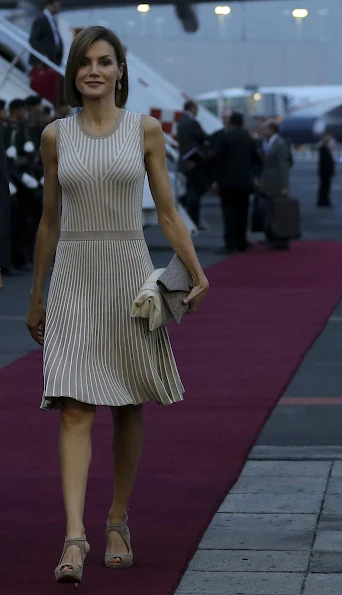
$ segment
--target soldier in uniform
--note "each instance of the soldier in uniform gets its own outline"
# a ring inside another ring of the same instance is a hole
[[[36,176],[37,158],[39,147],[37,147],[38,137],[25,109],[25,102],[19,99],[15,99],[10,103],[9,108],[10,115],[4,131],[4,138],[10,181],[16,189],[16,193],[12,195],[12,260],[14,268],[20,269],[32,263],[35,237],[41,211],[42,191]]]
[[[11,266],[11,203],[9,189],[9,184],[6,157],[3,141],[3,135],[1,127],[0,129],[0,289],[2,289],[2,272],[5,273],[10,270]]]

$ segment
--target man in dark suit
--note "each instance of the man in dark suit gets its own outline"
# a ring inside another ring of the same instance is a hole
[[[248,219],[249,197],[254,190],[255,180],[260,174],[262,166],[262,161],[255,142],[248,131],[244,129],[244,119],[242,114],[237,112],[230,115],[228,127],[227,115],[223,117],[224,129],[219,131],[212,136],[211,154],[212,154],[214,178],[219,188],[223,216],[224,232],[224,246],[217,251],[217,253],[245,252],[247,248],[246,232]]]
[[[179,145],[179,159],[178,170],[186,176],[186,190],[185,205],[189,215],[195,224],[200,228],[200,201],[201,197],[209,187],[210,184],[206,160],[207,156],[207,150],[209,143],[209,138],[202,128],[200,124],[196,119],[198,111],[198,105],[192,100],[188,100],[184,106],[184,114],[178,123],[177,130],[177,138]],[[188,158],[184,159],[189,154]]]
[[[289,196],[290,174],[293,163],[292,157],[289,145],[279,134],[279,127],[277,123],[272,121],[266,121],[263,125],[262,129],[264,158],[263,159],[263,171],[261,181],[261,190],[268,198],[271,204],[276,197]],[[289,240],[282,238],[278,238],[270,229],[266,231],[266,238],[269,244],[269,249],[274,250],[287,250],[289,247]]]
[[[43,12],[34,20],[30,35],[30,43],[32,47],[60,67],[63,57],[63,42],[58,29],[58,24],[55,16],[61,11],[61,4],[59,0],[46,0],[44,4],[45,7]],[[39,64],[39,60],[35,56],[31,55],[30,60],[30,64],[35,65]]]
[[[61,4],[59,0],[46,0],[44,11],[34,20],[30,35],[30,46],[59,67],[63,59],[64,45],[58,27],[56,16],[61,8]],[[52,102],[56,102],[61,86],[61,78],[59,74],[42,64],[35,56],[30,55],[30,63],[33,68],[31,75],[31,86],[36,92]],[[41,77],[42,71],[44,76]]]
[[[332,207],[330,195],[332,179],[335,174],[335,164],[331,148],[332,138],[325,134],[319,146],[319,152],[318,173],[320,181],[317,202],[317,207]]]

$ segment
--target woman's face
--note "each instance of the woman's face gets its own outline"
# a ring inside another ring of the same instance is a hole
[[[114,96],[117,82],[122,77],[123,67],[118,65],[114,49],[107,41],[100,40],[93,43],[87,51],[83,58],[79,69],[76,76],[76,87],[83,97],[89,99],[101,99],[110,96]]]

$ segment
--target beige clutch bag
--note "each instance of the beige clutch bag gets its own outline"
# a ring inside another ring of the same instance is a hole
[[[189,293],[193,286],[192,279],[188,271],[180,258],[175,254],[168,266],[158,279],[157,284],[160,290],[163,299],[173,319],[179,324],[184,315],[189,308],[189,304],[184,304],[183,300]]]
[[[193,286],[192,279],[186,268],[176,253],[166,269],[157,269],[151,274],[143,285],[133,303],[131,309],[131,316],[145,318],[149,319],[149,327],[150,331],[166,324],[171,320],[175,320],[179,324],[183,316],[189,308],[189,304],[183,304],[183,300],[191,290]]]
[[[147,318],[149,322],[149,330],[152,331],[168,322],[171,318],[166,306],[163,301],[159,288],[156,281],[165,269],[156,269],[147,279],[141,288],[132,305],[131,310],[131,316],[135,318]]]

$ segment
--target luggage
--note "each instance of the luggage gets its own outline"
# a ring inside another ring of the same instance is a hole
[[[269,220],[266,225],[268,231],[272,232],[272,235],[280,239],[297,239],[301,237],[301,223],[300,204],[298,200],[285,196],[271,199],[270,204],[270,211]]]
[[[268,235],[280,240],[291,239],[297,239],[301,237],[301,225],[300,204],[298,200],[285,196],[270,199],[261,193],[254,196],[251,221],[251,231],[256,233],[260,232],[264,232]]]

